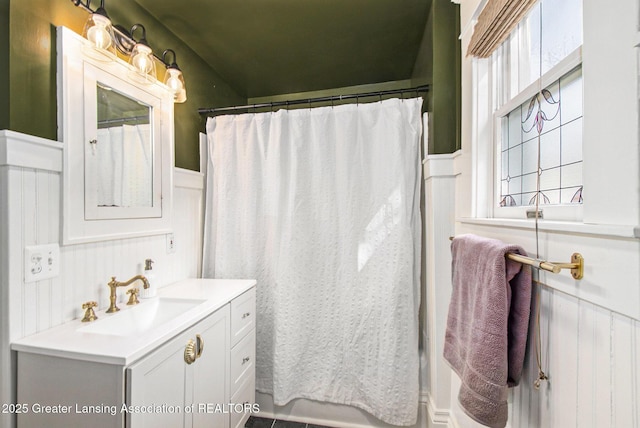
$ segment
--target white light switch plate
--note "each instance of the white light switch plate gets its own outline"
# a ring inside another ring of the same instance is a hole
[[[25,246],[25,256],[24,261],[25,271],[24,282],[26,283],[38,281],[55,277],[59,275],[60,261],[60,252],[58,244],[45,244],[47,245]]]
[[[166,235],[166,250],[167,254],[171,254],[175,253],[175,238],[173,233],[170,233]]]

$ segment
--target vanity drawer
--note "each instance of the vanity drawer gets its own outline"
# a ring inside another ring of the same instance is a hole
[[[255,329],[254,329],[244,337],[231,351],[231,359],[230,363],[231,367],[231,377],[230,394],[233,396],[248,377],[254,378],[255,368]]]
[[[231,403],[234,404],[243,405],[249,411],[243,412],[234,412],[230,413],[230,428],[239,428],[243,427],[248,419],[251,415],[252,406],[255,402],[255,378],[252,376],[247,379],[236,394],[232,396]]]
[[[235,346],[247,333],[255,327],[256,309],[255,297],[256,297],[255,287],[235,299],[231,303],[231,346]]]

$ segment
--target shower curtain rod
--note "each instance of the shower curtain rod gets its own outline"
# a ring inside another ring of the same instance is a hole
[[[198,109],[198,113],[202,115],[224,112],[236,112],[234,111],[262,108],[268,108],[306,104],[322,102],[329,102],[371,97],[381,97],[384,95],[388,95],[410,93],[428,92],[430,87],[429,85],[418,86],[418,87],[402,89],[387,90],[345,95],[339,95],[311,98],[291,100],[287,101],[278,101],[238,106],[207,108],[202,108]]]

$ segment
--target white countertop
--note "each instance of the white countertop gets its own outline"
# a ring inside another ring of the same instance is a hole
[[[108,314],[103,311],[97,311],[98,320],[91,323],[84,323],[77,319],[57,327],[14,341],[11,345],[11,350],[103,363],[127,366],[154,349],[222,307],[238,296],[249,290],[256,284],[256,280],[190,279],[186,279],[162,288],[158,290],[158,297],[162,297],[205,300],[203,302],[167,322],[152,328],[139,335],[125,336],[80,332],[78,329],[131,309],[153,299],[140,299],[141,304],[131,307],[119,302],[120,312],[113,314]]]

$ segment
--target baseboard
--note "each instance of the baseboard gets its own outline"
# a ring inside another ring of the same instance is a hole
[[[433,399],[430,394],[427,393],[426,401],[427,411],[427,428],[458,428],[457,423],[453,420],[452,415],[450,409],[440,409],[436,408]]]

